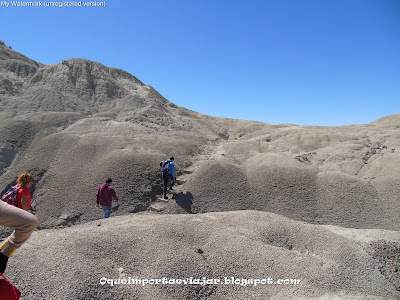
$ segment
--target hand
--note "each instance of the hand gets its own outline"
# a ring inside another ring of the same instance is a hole
[[[99,208],[99,204],[95,204],[97,205],[94,207]]]

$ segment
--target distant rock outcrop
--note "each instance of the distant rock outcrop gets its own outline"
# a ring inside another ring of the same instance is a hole
[[[393,114],[379,119],[371,123],[372,125],[381,126],[394,129],[399,129],[400,127],[400,114]]]

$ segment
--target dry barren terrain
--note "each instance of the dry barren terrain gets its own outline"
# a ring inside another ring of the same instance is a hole
[[[0,44],[0,190],[4,191],[15,183],[16,177],[22,170],[31,172],[36,180],[32,189],[34,213],[41,223],[30,239],[11,259],[6,274],[23,292],[24,299],[400,299],[400,168],[400,114],[387,116],[371,123],[336,127],[300,126],[292,124],[273,125],[259,122],[211,117],[177,106],[129,73],[84,59],[71,59],[52,65],[40,64]],[[223,278],[232,277],[245,279],[270,278],[301,280],[297,285],[261,284],[256,286],[227,284],[188,285],[101,285],[100,278]],[[103,221],[101,211],[94,208],[97,189],[109,175],[120,198],[110,219]],[[168,203],[157,201],[162,191],[159,162],[171,155],[175,157],[178,181]],[[10,231],[1,226],[0,234],[5,237]]]

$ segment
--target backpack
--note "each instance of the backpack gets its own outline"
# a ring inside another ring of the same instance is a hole
[[[170,161],[168,160],[164,161],[161,161],[160,164],[161,168],[161,172],[165,174],[168,173],[169,169],[169,165]]]
[[[0,293],[1,299],[8,300],[16,300],[20,299],[21,293],[15,286],[13,286],[11,282],[1,273],[0,274]]]
[[[16,206],[17,206],[16,200],[18,191],[21,187],[22,186],[18,184],[13,186],[2,196],[1,200],[11,205]]]

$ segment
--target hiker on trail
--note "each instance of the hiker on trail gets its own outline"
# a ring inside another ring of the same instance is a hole
[[[114,199],[118,200],[118,196],[115,191],[113,187],[111,186],[112,180],[111,178],[107,178],[104,184],[101,185],[98,190],[97,193],[96,198],[97,196],[97,202],[96,206],[98,209],[100,204],[101,205],[104,212],[104,218],[109,218],[111,213],[112,207],[112,200]]]
[[[171,179],[169,190],[173,190],[173,188],[172,188],[176,180],[175,172],[174,167],[174,157],[170,157],[162,166],[162,173],[164,184],[163,192],[164,198],[164,199],[168,199],[167,194],[168,184]]]
[[[34,181],[33,176],[26,172],[19,175],[17,182],[20,187],[18,187],[17,196],[17,207],[0,200],[0,225],[14,229],[11,235],[0,244],[0,272],[4,274],[8,260],[13,254],[31,235],[31,234],[38,224],[38,219],[33,214],[29,213],[30,207],[31,195],[29,189],[32,185]]]

